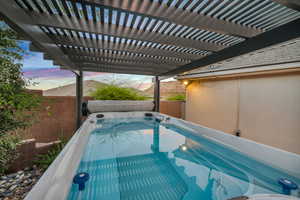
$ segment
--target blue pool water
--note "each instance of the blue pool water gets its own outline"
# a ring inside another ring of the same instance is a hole
[[[188,200],[224,200],[238,196],[262,193],[282,193],[282,189],[278,182],[278,178],[287,178],[299,184],[300,180],[274,168],[252,159],[205,137],[197,136],[193,133],[177,126],[158,122],[152,118],[123,118],[118,119],[106,119],[98,120],[96,129],[91,133],[77,173],[84,172],[90,174],[83,190],[79,191],[78,185],[73,183],[67,200],[175,200],[179,199]]]

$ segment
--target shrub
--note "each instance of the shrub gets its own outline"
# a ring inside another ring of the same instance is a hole
[[[115,85],[108,85],[100,88],[98,88],[93,92],[91,94],[92,97],[97,100],[144,100],[148,99],[147,97],[140,94],[135,90],[131,88],[120,87]]]
[[[18,137],[11,135],[11,133],[20,129],[20,128],[24,128],[31,124],[33,112],[32,111],[40,105],[40,99],[35,95],[28,93],[25,88],[28,82],[23,79],[21,69],[22,65],[18,63],[22,58],[23,52],[16,42],[17,37],[16,33],[0,22],[0,173],[4,173],[9,166],[10,163],[17,157],[16,150],[16,146],[19,140]]]
[[[31,111],[38,107],[40,103],[40,99],[35,95],[31,94],[26,91],[25,87],[28,83],[23,79],[21,69],[22,65],[17,62],[22,58],[23,51],[18,47],[18,45],[16,41],[17,37],[15,33],[10,29],[4,26],[0,26],[0,122],[0,136],[5,134],[5,133],[14,131],[20,128],[23,128],[29,125],[32,118],[32,113],[27,111]]]
[[[20,139],[16,136],[10,135],[11,134],[8,134],[0,136],[0,175],[4,174],[8,168],[12,161],[16,159],[18,155],[17,152],[17,144],[19,140]]]
[[[63,139],[61,139],[61,142],[57,144],[53,145],[55,146],[45,154],[41,154],[37,156],[37,158],[34,162],[37,166],[44,170],[46,170],[56,158],[58,155],[62,150],[66,144],[67,142],[67,140]]]
[[[172,101],[185,101],[185,97],[186,98],[184,94],[174,94],[176,95],[169,96],[167,99],[167,100]]]

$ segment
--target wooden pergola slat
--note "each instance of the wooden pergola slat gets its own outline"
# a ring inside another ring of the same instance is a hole
[[[161,65],[143,62],[143,63],[136,62],[131,60],[117,59],[100,58],[94,57],[87,57],[71,56],[71,60],[76,63],[77,62],[81,62],[100,63],[106,63],[122,65],[124,68],[125,69],[134,67],[134,66],[140,69],[153,69],[153,71],[167,71],[176,68],[176,66],[166,65]]]
[[[158,43],[163,44],[180,46],[181,47],[192,48],[209,51],[218,51],[227,47],[224,45],[218,44],[197,40],[193,40],[172,36],[165,35],[154,32],[144,31],[137,29],[127,27],[117,26],[113,24],[104,24],[96,23],[92,20],[78,19],[76,17],[72,17],[58,16],[54,15],[50,16],[46,14],[30,13],[31,18],[36,19],[36,24],[45,26],[65,29],[83,32],[87,32],[92,34],[96,34],[109,35],[116,37],[121,37],[133,40],[140,40]]]
[[[110,50],[124,51],[128,52],[137,53],[141,53],[152,56],[157,56],[174,57],[191,60],[198,59],[206,55],[209,52],[205,52],[203,55],[194,53],[188,53],[188,50],[193,51],[194,49],[187,49],[184,51],[180,51],[168,50],[160,48],[157,48],[149,46],[140,46],[132,44],[132,45],[125,44],[119,43],[115,43],[107,41],[103,41],[92,39],[87,39],[71,37],[57,36],[51,36],[51,35],[48,37],[53,38],[53,41],[57,44],[69,46],[74,46],[88,48],[102,48]]]
[[[262,33],[262,30],[257,29],[239,25],[230,22],[217,19],[202,14],[190,12],[186,10],[182,9],[178,9],[175,7],[170,7],[163,5],[158,2],[152,1],[128,0],[119,1],[103,0],[86,0],[83,2],[94,4],[102,5],[117,9],[121,9],[126,12],[132,12],[137,13],[144,16],[152,16],[161,19],[173,22],[177,24],[184,25],[192,27],[215,32],[230,35],[234,35],[248,38]]]
[[[165,65],[171,65],[174,69],[174,65],[176,66],[181,65],[184,63],[188,63],[188,61],[182,62],[169,60],[163,59],[155,59],[147,57],[138,56],[134,55],[114,54],[113,53],[95,52],[78,51],[67,49],[63,50],[66,52],[69,57],[79,57],[77,58],[84,57],[96,58],[109,59],[117,59],[126,61],[131,62],[133,61],[137,63],[138,64],[145,64],[147,63],[153,66],[156,66],[163,67],[165,63]]]
[[[16,12],[16,8],[20,7],[13,1],[9,2],[10,3],[5,2],[1,1],[3,2],[0,2],[0,10],[1,14],[8,23],[24,37],[31,41],[33,45],[40,49],[41,51],[46,52],[54,59],[59,63],[62,65],[67,66],[74,66],[74,64],[67,58],[62,58],[61,56],[63,53],[59,47],[54,47],[50,49],[49,49],[42,43],[40,43],[41,39],[42,41],[46,41],[52,44],[52,40],[45,34],[38,34],[42,32],[39,27],[35,26],[32,22],[31,18],[21,9],[17,9],[18,12]]]

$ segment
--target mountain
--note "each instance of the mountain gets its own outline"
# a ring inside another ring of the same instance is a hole
[[[185,88],[180,82],[176,81],[170,81],[168,82],[161,82],[160,85],[160,89],[161,97],[162,99],[166,99],[168,97],[176,94],[185,93]],[[43,95],[46,96],[76,96],[76,84],[74,83],[72,84],[66,85],[51,89],[43,91]],[[97,81],[91,80],[87,80],[83,82],[83,96],[90,96],[90,93],[96,89],[96,88],[106,86],[107,84]],[[136,89],[132,88],[135,90],[139,93],[146,96],[153,97],[153,93],[154,89],[153,84],[151,87],[143,91]]]
[[[54,88],[47,90],[43,91],[43,95],[46,96],[76,96],[76,85],[74,82],[73,84],[65,85],[60,87]],[[96,89],[96,88],[106,86],[107,84],[100,82],[92,80],[85,80],[87,81],[83,81],[83,96],[90,96],[90,93]]]
[[[160,95],[162,99],[165,99],[170,96],[177,94],[184,94],[185,92],[185,87],[178,81],[170,81],[168,82],[160,82]],[[154,85],[151,86],[151,87],[145,90],[144,89],[144,94],[148,95],[149,96],[153,97],[154,91]]]

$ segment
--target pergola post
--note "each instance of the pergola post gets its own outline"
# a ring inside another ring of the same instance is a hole
[[[75,73],[76,75],[76,127],[77,129],[80,128],[81,124],[82,114],[82,108],[83,90],[83,75],[82,71],[79,71],[79,74]]]
[[[159,108],[160,104],[159,106],[160,102],[160,81],[158,76],[155,76],[154,83],[154,102],[155,106],[154,110],[155,112],[159,112],[160,110]]]

